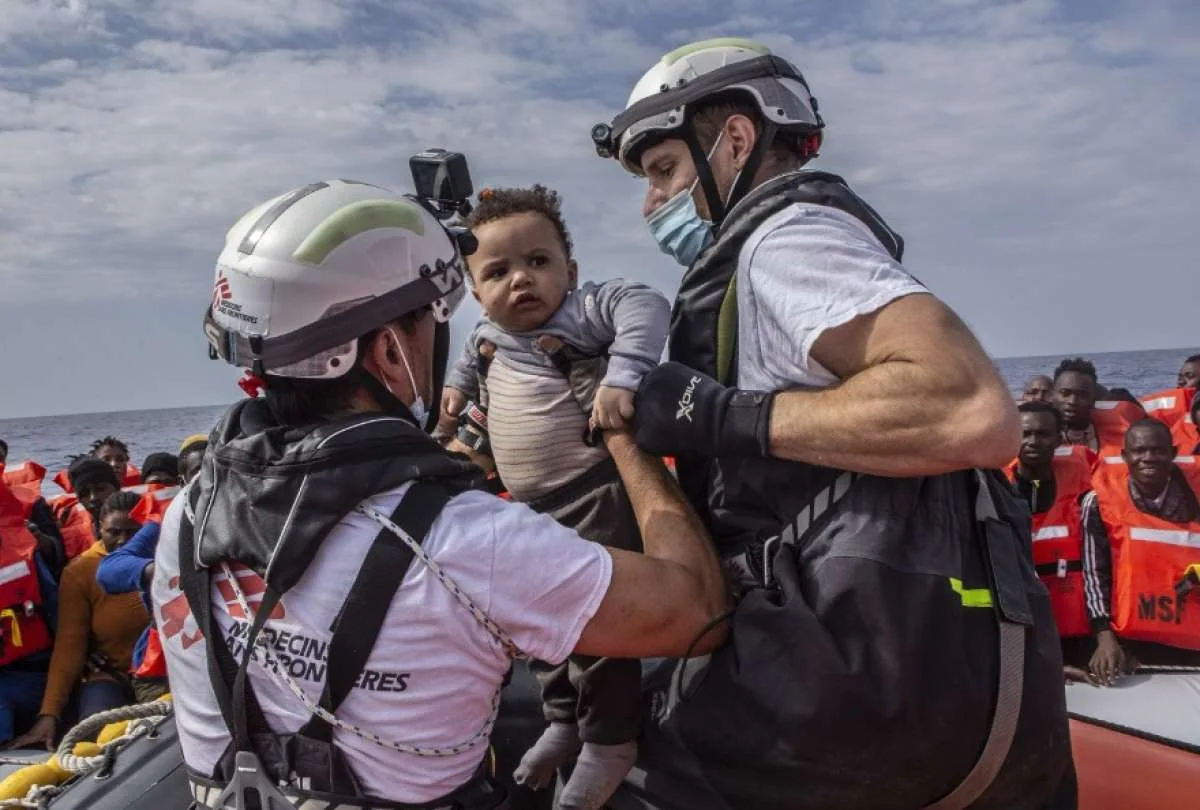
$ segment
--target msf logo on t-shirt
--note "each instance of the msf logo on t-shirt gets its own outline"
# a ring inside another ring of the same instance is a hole
[[[701,381],[701,377],[693,376],[686,387],[678,403],[678,409],[676,415],[676,421],[686,420],[692,422],[692,414],[694,407],[693,395],[696,387]]]

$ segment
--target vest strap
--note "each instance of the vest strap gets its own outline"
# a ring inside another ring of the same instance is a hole
[[[318,706],[332,715],[351,691],[357,678],[364,669],[381,631],[387,614],[415,555],[415,551],[386,528],[378,533],[364,560],[345,603],[335,619],[327,656],[328,666],[324,688]],[[408,489],[390,519],[406,531],[418,545],[423,543],[432,525],[451,497],[446,490],[434,483],[418,480]],[[332,725],[319,715],[313,715],[299,734],[329,742],[332,738]]]

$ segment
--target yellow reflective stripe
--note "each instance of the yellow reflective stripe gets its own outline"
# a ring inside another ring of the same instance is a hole
[[[11,621],[10,638],[13,646],[19,647],[24,646],[17,615],[14,609],[11,608],[0,611],[0,619],[7,619]]]
[[[949,581],[952,588],[959,596],[964,607],[971,608],[989,608],[993,607],[992,594],[988,588],[965,589],[961,580],[950,576]]]

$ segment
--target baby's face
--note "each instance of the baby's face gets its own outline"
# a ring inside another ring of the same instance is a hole
[[[563,302],[569,290],[575,287],[577,277],[575,264],[567,258],[564,246],[553,224],[539,213],[525,212],[510,215],[473,228],[479,247],[467,259],[473,282],[473,292],[488,317],[497,325],[509,332],[530,332],[544,325]]]

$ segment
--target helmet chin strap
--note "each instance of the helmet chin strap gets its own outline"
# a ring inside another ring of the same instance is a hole
[[[683,127],[682,134],[693,160],[701,187],[708,205],[714,232],[718,232],[723,221],[729,212],[752,190],[754,181],[764,157],[778,130],[778,125],[767,120],[762,126],[755,144],[745,164],[735,179],[727,199],[722,199],[708,158],[695,133],[694,127],[690,122]]]

